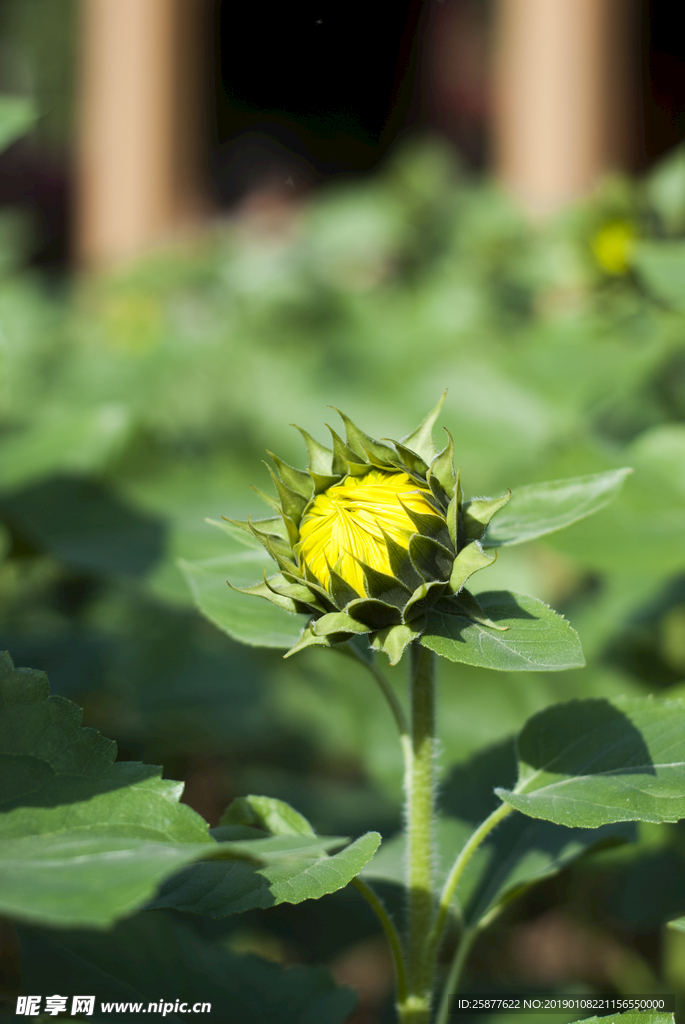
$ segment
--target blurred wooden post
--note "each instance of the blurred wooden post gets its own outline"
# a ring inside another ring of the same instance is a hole
[[[191,215],[197,207],[198,124],[201,120],[201,96],[191,63],[200,64],[200,13],[205,7],[204,0],[81,0],[81,73],[75,232],[76,258],[84,268],[97,268],[129,259],[151,247]]]
[[[590,190],[605,171],[625,164],[629,147],[630,37],[633,0],[496,0],[494,74],[494,162],[497,175],[534,215],[543,215]]]

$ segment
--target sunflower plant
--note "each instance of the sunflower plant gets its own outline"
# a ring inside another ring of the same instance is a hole
[[[329,426],[332,444],[325,446],[299,427],[308,453],[307,469],[296,468],[271,453],[274,495],[255,489],[273,513],[266,517],[218,522],[243,548],[225,564],[233,578],[219,584],[224,564],[184,564],[199,608],[220,627],[248,644],[285,648],[285,658],[319,646],[361,662],[381,689],[395,721],[404,757],[405,834],[381,845],[378,833],[369,833],[338,854],[337,881],[325,892],[352,883],[372,906],[387,936],[395,965],[397,1013],[402,1024],[447,1024],[451,1000],[473,939],[524,886],[606,839],[626,838],[618,823],[635,820],[672,821],[685,814],[685,803],[672,756],[659,757],[668,744],[669,720],[685,712],[649,700],[577,701],[538,713],[525,727],[518,740],[519,778],[513,785],[501,778],[495,806],[476,828],[457,833],[436,813],[436,657],[497,670],[558,671],[584,665],[579,636],[563,617],[536,598],[506,591],[479,591],[477,598],[467,587],[473,575],[494,563],[498,548],[525,542],[562,528],[601,509],[616,496],[629,468],[519,487],[494,497],[464,497],[452,436],[439,451],[432,436],[443,401],[403,440],[373,439],[341,412],[345,438]],[[313,829],[295,810],[267,797],[244,797],[229,808],[223,825],[260,829],[260,836],[313,836]],[[545,868],[489,869],[493,842],[522,849],[541,845],[528,826],[545,831]],[[374,889],[374,879],[404,885],[407,911],[398,923]],[[403,696],[381,668],[384,657],[391,667],[408,660],[408,692]],[[455,946],[451,965],[444,964],[444,950]],[[318,895],[303,888],[291,901]]]

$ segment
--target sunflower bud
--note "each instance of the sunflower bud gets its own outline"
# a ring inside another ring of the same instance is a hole
[[[311,619],[290,654],[310,645],[332,646],[367,633],[372,646],[386,652],[394,665],[408,644],[422,633],[427,611],[434,606],[494,628],[464,585],[473,573],[493,563],[495,556],[480,545],[492,515],[508,501],[509,493],[502,498],[463,500],[458,473],[454,471],[452,438],[440,453],[433,444],[432,429],[443,400],[404,441],[378,442],[359,429],[341,412],[347,436],[344,441],[331,427],[332,448],[325,447],[300,428],[308,450],[308,470],[298,470],[272,455],[277,471],[270,470],[278,499],[258,492],[279,515],[268,519],[233,523],[258,537],[281,571],[242,591],[264,597],[291,611],[308,613]]]

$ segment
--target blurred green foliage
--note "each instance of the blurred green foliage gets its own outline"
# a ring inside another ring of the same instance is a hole
[[[267,482],[260,464],[265,446],[300,464],[300,438],[283,427],[294,419],[316,435],[325,405],[341,406],[370,431],[402,436],[449,387],[443,419],[453,432],[466,494],[498,493],[509,486],[633,465],[620,501],[564,533],[502,552],[481,586],[525,592],[564,610],[580,633],[589,667],[562,674],[496,673],[440,661],[442,766],[461,763],[515,732],[534,711],[567,698],[683,692],[685,673],[685,151],[675,152],[644,181],[608,180],[594,196],[543,225],[532,225],[494,184],[463,174],[444,145],[426,138],[408,144],[373,178],[328,186],[299,206],[265,194],[228,219],[114,273],[72,280],[59,292],[22,267],[11,230],[0,231],[0,642],[18,664],[48,670],[53,690],[83,704],[87,721],[118,740],[123,757],[163,762],[169,775],[187,780],[186,799],[214,824],[230,798],[252,791],[291,801],[321,831],[354,835],[374,826],[389,836],[399,824],[400,761],[391,720],[380,698],[355,666],[313,650],[286,664],[277,653],[240,648],[195,614],[177,559],[222,559],[227,538],[204,518],[244,517],[258,505],[248,486]],[[650,971],[659,974],[658,951],[650,941],[673,908],[649,914],[638,898],[646,860],[667,860],[670,886],[685,907],[685,870],[679,826],[658,850],[642,840],[627,853],[605,852],[543,887],[541,901],[586,904],[579,894],[619,856],[623,889],[592,905],[593,927],[618,931],[620,942],[637,942]],[[337,894],[315,905],[247,915],[256,952],[277,940],[293,959],[313,963],[324,955],[311,921],[328,914],[326,959],[367,939],[375,928],[353,894]],[[248,926],[230,921],[195,924],[204,941]],[[400,688],[404,669],[388,673]]]

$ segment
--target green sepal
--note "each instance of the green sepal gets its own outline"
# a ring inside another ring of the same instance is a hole
[[[281,561],[292,571],[294,567],[290,559],[292,552],[291,546],[288,540],[276,535],[263,533],[254,526],[250,520],[248,522],[251,528],[250,532],[255,536],[267,551],[277,562],[282,569]]]
[[[501,632],[509,630],[509,626],[500,626],[488,618],[477,600],[471,592],[463,588],[459,594],[449,598],[450,613],[465,616],[477,622],[481,625],[494,629]]]
[[[393,625],[398,624],[402,621],[402,614],[396,606],[374,598],[360,598],[347,605],[345,612],[357,621],[364,624],[369,631],[380,629]]]
[[[431,462],[437,453],[437,449],[433,441],[432,430],[442,408],[447,392],[445,391],[437,404],[414,431],[402,439],[403,444],[419,454],[427,463]]]
[[[388,656],[391,667],[397,665],[401,659],[404,652],[409,644],[420,635],[421,627],[414,623],[410,624],[405,623],[385,628],[376,632],[371,640],[371,646],[376,650],[384,652]]]
[[[327,475],[323,475],[310,470],[308,472],[313,484],[313,492],[315,496],[324,492],[329,488],[338,484],[341,478],[339,476]]]
[[[283,610],[292,613],[300,613],[303,611],[302,606],[290,598],[279,594],[271,590],[265,580],[248,587],[236,587],[227,580],[228,586],[235,591],[252,596],[258,596],[264,598]]]
[[[276,465],[279,474],[284,483],[307,501],[311,500],[313,493],[312,479],[308,471],[300,470],[291,466],[267,449],[267,453],[272,459]]]
[[[327,612],[329,608],[321,604],[317,598],[317,595],[304,584],[287,581],[281,572],[271,577],[267,577],[264,572],[264,582],[273,593],[290,599],[302,605],[313,608],[323,613]]]
[[[315,439],[304,429],[295,424],[290,424],[301,433],[306,446],[308,457],[308,468],[310,472],[326,476],[332,473],[333,454],[332,450],[323,445]]]
[[[404,467],[402,467],[397,458],[396,453],[393,452],[393,459],[385,459],[379,458],[370,451],[366,450],[366,455],[371,466],[385,472],[393,472],[404,471]]]
[[[316,636],[312,630],[312,623],[308,623],[304,628],[301,635],[298,640],[286,653],[283,657],[288,658],[306,648],[312,646],[319,646],[330,647],[332,642],[325,636]]]
[[[463,505],[463,519],[466,538],[481,540],[494,514],[507,504],[511,496],[511,489],[505,495],[499,498],[472,499]]]
[[[295,586],[305,585],[320,602],[325,605],[325,611],[331,610],[334,606],[329,594],[317,583],[302,576],[294,576],[291,572],[283,571],[282,575],[287,582]]]
[[[334,602],[340,608],[344,608],[350,601],[357,600],[361,595],[334,569],[329,567],[330,577],[329,585]]]
[[[340,416],[345,426],[347,446],[364,461],[371,455],[387,464],[392,463],[395,458],[395,453],[393,449],[380,443],[368,435],[355,425],[347,415],[335,407],[331,406]]]
[[[395,447],[400,458],[400,462],[398,464],[396,455],[395,457],[396,464],[407,472],[424,486],[428,470],[428,466],[421,456],[400,442],[392,440],[392,442]]]
[[[422,583],[414,592],[404,609],[403,617],[405,624],[416,619],[421,616],[437,602],[447,589],[447,583],[443,581],[434,581],[426,583]]]
[[[261,536],[257,530],[253,530],[254,535],[257,537],[282,571],[290,573],[296,576],[301,575],[299,567],[286,555],[282,553],[283,549],[283,545],[274,543],[275,539]],[[291,554],[289,547],[287,555]]]
[[[443,517],[432,514],[420,513],[413,510],[398,496],[398,500],[407,515],[411,520],[416,528],[417,532],[421,535],[437,541],[447,548],[452,544],[452,540],[448,528],[446,521]]]
[[[449,580],[455,555],[437,541],[414,533],[410,538],[408,549],[411,562],[424,581],[428,582],[435,581],[445,582]]]
[[[342,476],[351,475],[356,476],[366,474],[369,470],[369,465],[365,462],[359,462],[359,456],[349,448],[339,435],[327,423],[326,425],[332,435],[333,443],[333,458],[332,473]]]
[[[359,559],[355,559],[364,571],[366,586],[366,590],[368,597],[382,601],[400,608],[404,607],[411,590],[395,577],[379,571]]]
[[[278,477],[267,463],[263,463],[266,465],[278,494],[279,499],[283,513],[298,524],[308,503],[308,500],[288,486]]]
[[[454,467],[454,443],[450,432],[445,428],[448,438],[448,443],[445,447],[433,460],[427,474],[427,480],[430,486],[433,477],[439,482],[445,495],[449,495],[453,492],[457,479],[456,473]]]
[[[449,583],[449,588],[452,594],[456,594],[461,590],[468,579],[476,572],[493,564],[496,559],[496,552],[492,554],[483,550],[479,541],[473,541],[463,548],[454,561]]]
[[[339,611],[325,614],[311,624],[313,635],[318,636],[330,636],[344,633],[352,635],[370,632],[372,627],[355,618],[348,613]]]
[[[277,499],[260,488],[255,485],[250,485],[252,489],[264,503],[277,512],[280,513],[281,509]]]
[[[412,593],[423,581],[413,566],[407,549],[400,544],[386,531],[382,530],[383,536],[387,547],[392,574]]]
[[[455,551],[459,550],[460,531],[459,526],[462,507],[463,496],[461,491],[460,480],[461,466],[456,473],[457,478],[452,493],[448,507],[446,518],[451,541],[454,547]]]
[[[299,540],[299,530],[291,518],[284,513],[282,513],[282,518],[288,533],[289,551],[294,549]]]
[[[279,516],[255,520],[251,518],[246,521],[242,521],[222,515],[222,519],[243,531],[251,535],[255,535],[255,527],[259,528],[260,534],[257,538],[262,542],[261,537],[273,537],[279,539],[286,540],[288,536],[279,508]]]

